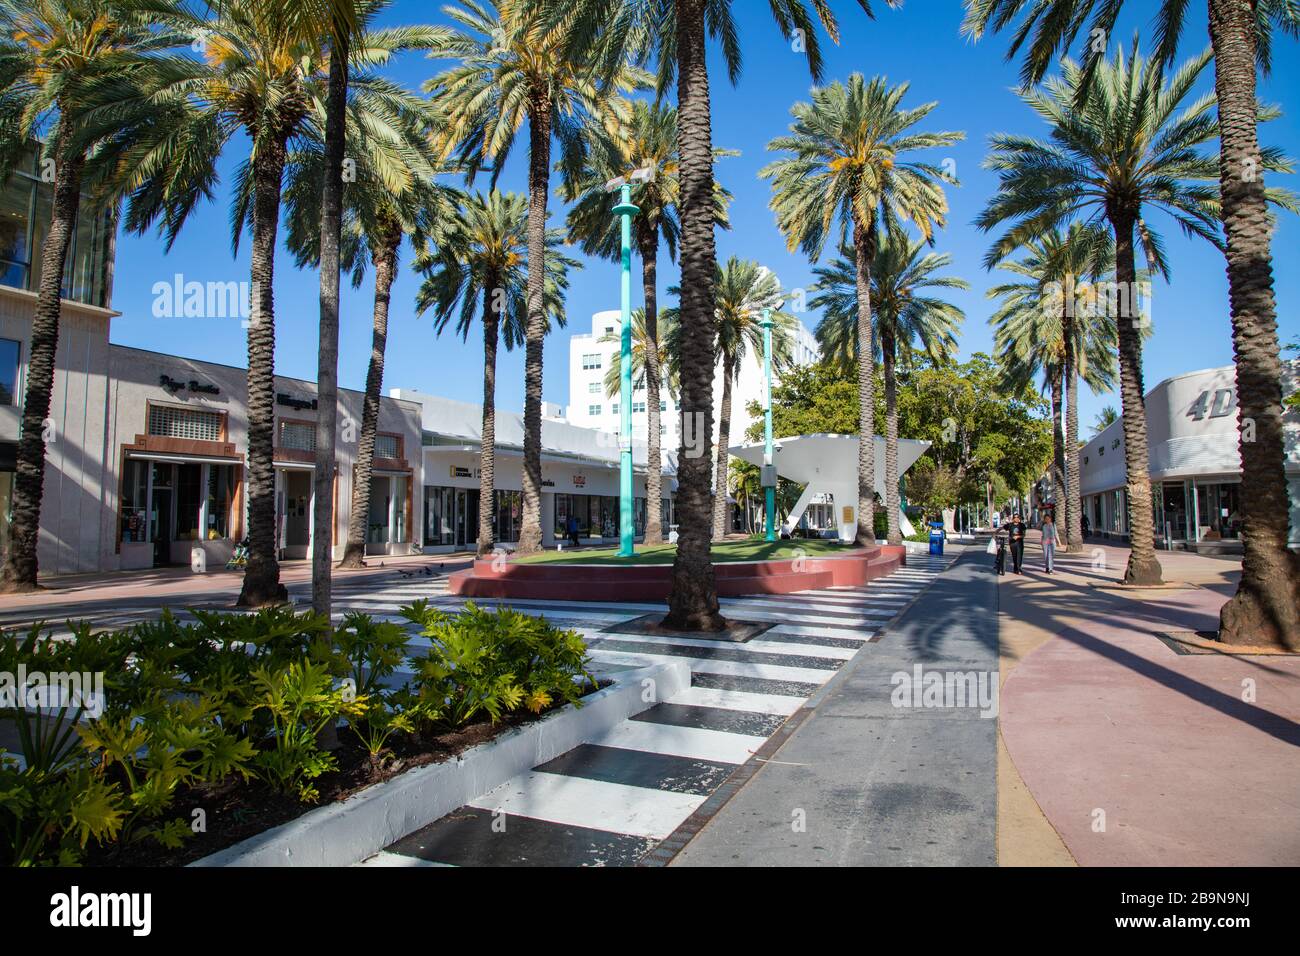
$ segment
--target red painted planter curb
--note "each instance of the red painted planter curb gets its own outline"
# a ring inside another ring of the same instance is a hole
[[[673,565],[601,565],[525,563],[496,559],[476,559],[472,567],[449,575],[449,593],[471,598],[654,602],[667,600],[671,589]],[[786,594],[835,586],[842,587],[858,586],[891,573],[905,563],[906,549],[895,545],[853,550],[841,556],[801,558],[714,564],[718,596],[729,597],[757,594]]]

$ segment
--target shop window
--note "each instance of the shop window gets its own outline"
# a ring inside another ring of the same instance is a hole
[[[391,484],[394,498],[394,543],[402,544],[408,541],[406,508],[407,494],[407,478],[403,476],[393,476]]]
[[[206,539],[211,540],[233,537],[230,525],[230,513],[234,496],[235,478],[235,466],[217,465],[210,465],[208,469],[208,480],[206,510]]]
[[[279,421],[278,448],[314,452],[316,448],[316,427],[314,423],[287,421]]]
[[[371,481],[367,541],[372,544],[386,544],[389,540],[389,512],[391,504],[391,484],[389,476],[372,476]]]
[[[399,436],[392,434],[377,434],[373,454],[374,458],[395,459],[400,458],[399,447]]]
[[[202,466],[197,464],[182,464],[177,466],[176,489],[176,513],[175,540],[194,540],[201,539],[199,528],[202,484],[201,479]]]
[[[222,436],[222,413],[201,410],[158,405],[150,405],[148,417],[148,434],[157,436],[173,438],[214,441],[220,441]]]
[[[122,486],[121,517],[121,542],[144,542],[147,538],[147,489],[149,463],[144,461],[129,459],[125,464]]]
[[[0,339],[0,405],[14,405],[18,384],[19,361],[20,355],[20,342],[8,339]]]

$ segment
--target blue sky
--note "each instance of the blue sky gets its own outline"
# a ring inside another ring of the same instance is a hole
[[[837,0],[843,44],[826,48],[826,81],[860,72],[912,84],[905,106],[938,100],[926,128],[965,131],[966,140],[931,157],[954,160],[962,187],[948,190],[952,214],[935,247],[953,255],[952,273],[971,281],[971,291],[952,295],[968,316],[960,340],[961,356],[992,347],[985,290],[995,279],[980,266],[990,238],[970,225],[995,187],[995,176],[980,167],[991,132],[1042,133],[1043,126],[1013,92],[1017,65],[1005,62],[1003,35],[972,44],[960,36],[961,6],[958,0],[908,0],[900,11],[877,4],[877,19],[869,22],[851,0]],[[718,163],[718,177],[734,194],[731,231],[718,233],[718,255],[752,258],[774,270],[789,289],[812,282],[812,265],[799,253],[788,253],[768,207],[769,187],[756,174],[772,157],[765,144],[787,128],[790,105],[807,97],[811,83],[804,59],[781,40],[764,2],[735,0],[746,56],[739,85],[731,87],[716,56],[711,61],[715,145],[742,151]],[[228,190],[222,185],[216,201],[197,211],[169,254],[156,236],[118,236],[113,307],[123,314],[112,323],[116,343],[242,366],[246,361],[246,336],[236,320],[154,318],[152,286],[177,274],[198,282],[248,280],[248,241],[232,255],[227,222]],[[1173,278],[1153,289],[1154,334],[1145,347],[1146,386],[1171,375],[1232,362],[1224,259],[1206,242],[1184,238],[1174,223],[1157,212],[1153,218],[1166,239]],[[404,268],[393,290],[385,387],[414,388],[471,402],[481,397],[481,340],[434,336],[429,318],[416,316],[413,304],[419,278]],[[313,380],[316,371],[317,275],[297,270],[281,248],[276,277],[277,372]],[[568,303],[569,324],[546,341],[545,399],[567,404],[568,337],[589,329],[590,314],[619,304],[617,266],[592,260],[573,277]],[[1273,73],[1261,85],[1261,98],[1282,104],[1285,116],[1263,128],[1263,140],[1300,157],[1300,45],[1287,37],[1276,38]],[[1280,330],[1284,341],[1300,338],[1300,284],[1294,251],[1300,240],[1298,217],[1284,214],[1272,243]],[[346,289],[341,336],[340,383],[362,388],[369,354],[372,298],[368,277],[360,290]],[[499,408],[521,410],[523,402],[523,351],[501,354],[497,378]],[[443,20],[432,4],[398,0],[381,18],[385,25]],[[415,88],[440,67],[436,62],[408,56],[388,71],[398,81]],[[1197,52],[1206,41],[1204,4],[1194,2],[1182,54]],[[1130,2],[1131,16],[1116,33],[1127,46],[1136,27],[1149,37],[1147,11],[1154,3]],[[1085,431],[1102,405],[1119,406],[1118,395],[1093,396],[1085,387],[1080,397],[1080,423]],[[524,139],[500,181],[502,189],[525,190]],[[676,283],[676,269],[661,257],[661,286]],[[232,151],[222,166],[225,184],[238,158]],[[553,224],[561,223],[564,210],[552,194]],[[801,317],[811,330],[819,317],[811,311]],[[1207,69],[1202,86],[1213,86]]]

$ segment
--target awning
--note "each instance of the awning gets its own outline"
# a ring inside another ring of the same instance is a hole
[[[202,464],[243,465],[243,459],[239,457],[202,456],[181,454],[131,451],[127,451],[127,458],[132,459],[177,464]]]

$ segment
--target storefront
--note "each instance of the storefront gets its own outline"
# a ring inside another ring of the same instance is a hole
[[[543,419],[541,516],[544,547],[567,541],[570,515],[577,520],[579,540],[585,543],[617,542],[620,533],[619,452],[615,436],[552,419]],[[481,407],[406,390],[394,390],[393,395],[422,405],[424,426],[423,547],[430,552],[469,550],[477,547],[480,504],[480,447],[476,440],[481,426]],[[493,512],[493,542],[508,546],[518,541],[522,520],[522,416],[496,412],[495,498]],[[643,442],[634,441],[634,535],[644,535],[647,511],[645,488],[646,449]],[[660,506],[665,536],[672,525],[674,476],[671,470],[664,470]]]
[[[1146,396],[1147,423],[1153,518],[1158,546],[1206,551],[1238,551],[1244,528],[1241,504],[1241,479],[1238,446],[1238,413],[1233,365],[1175,376],[1156,385]],[[1122,421],[1116,421],[1086,443],[1080,452],[1082,509],[1093,534],[1125,540],[1129,533]],[[1291,546],[1300,546],[1300,412],[1291,409],[1283,419],[1286,444],[1285,466],[1290,494]],[[1284,391],[1292,393],[1300,380],[1300,361],[1284,362]]]

